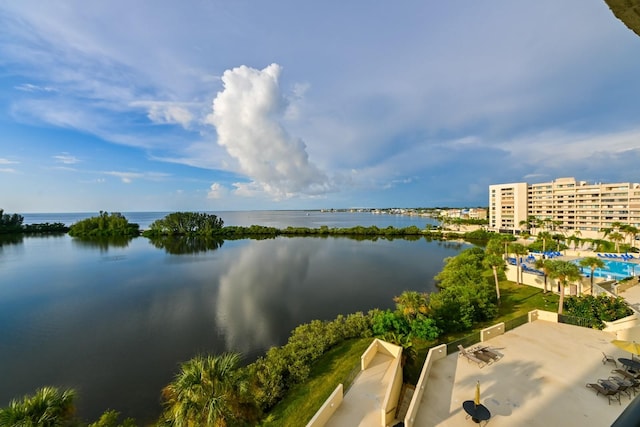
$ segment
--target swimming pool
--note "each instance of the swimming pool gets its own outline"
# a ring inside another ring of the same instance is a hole
[[[594,277],[620,280],[640,273],[640,265],[633,263],[620,261],[606,260],[602,260],[605,265],[605,267],[601,269],[595,269],[594,273]],[[587,276],[591,274],[591,269],[588,267],[581,267],[582,273]],[[579,264],[579,260],[575,260],[574,263]]]

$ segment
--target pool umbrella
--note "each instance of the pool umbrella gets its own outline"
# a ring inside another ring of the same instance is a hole
[[[640,344],[636,343],[635,341],[617,340],[613,340],[612,343],[613,344],[617,347],[625,351],[627,351],[633,354],[640,355]]]
[[[480,386],[479,381],[477,381],[475,393],[474,403],[476,407],[477,406],[480,405]]]

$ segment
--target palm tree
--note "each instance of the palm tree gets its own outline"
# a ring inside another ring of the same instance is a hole
[[[517,270],[516,275],[517,273],[517,284],[520,285],[521,281],[521,264],[520,260],[522,255],[528,255],[528,249],[523,245],[519,243],[513,243],[509,245],[509,252],[515,254],[516,258]]]
[[[402,347],[401,366],[403,367],[407,364],[412,364],[416,361],[418,353],[416,348],[410,336],[406,335],[390,332],[385,334],[383,338],[386,341],[397,345]]]
[[[164,417],[168,425],[179,427],[209,426],[216,427],[225,427],[229,422],[233,423],[238,417],[239,389],[235,387],[237,380],[237,372],[240,356],[235,353],[227,353],[217,356],[198,356],[182,364],[173,382],[163,389],[163,393],[165,409]]]
[[[629,224],[624,224],[626,225],[621,226],[620,230],[626,234],[629,238],[629,243],[631,247],[634,246],[634,241],[636,236],[640,233],[640,229],[636,227]]]
[[[520,227],[525,227],[526,231],[530,233],[532,228],[534,228],[537,223],[537,221],[536,217],[532,216],[528,216],[526,220],[522,220],[518,223]]]
[[[556,242],[556,251],[560,252],[560,243],[563,239],[564,237],[562,234],[556,233],[552,235],[552,239]]]
[[[44,387],[37,390],[33,396],[25,396],[22,401],[12,400],[7,408],[0,409],[0,426],[29,426],[48,427],[69,426],[73,424],[73,417],[75,410],[74,400],[75,396],[75,390],[66,390],[62,392],[54,387]]]
[[[569,242],[573,242],[574,244],[573,246],[574,250],[579,246],[577,245],[581,242],[581,238],[580,237],[582,234],[580,230],[574,230],[572,235],[566,240]]]
[[[549,262],[551,261],[551,260],[539,258],[535,262],[534,266],[535,268],[543,271],[544,275],[544,288],[543,292],[546,293],[548,292],[547,285],[547,279],[549,274],[550,268]]]
[[[594,273],[596,268],[603,268],[605,265],[603,261],[599,258],[595,257],[585,257],[579,261],[580,266],[585,267],[589,267],[591,271],[590,277],[590,281],[591,287],[593,290]]]
[[[487,244],[485,251],[485,256],[483,260],[483,264],[487,267],[491,268],[493,272],[496,289],[497,304],[500,305],[500,291],[499,284],[498,271],[503,271],[505,264],[504,258],[502,256],[501,251],[502,249],[500,240],[496,239],[491,239]]]
[[[551,240],[552,239],[552,235],[548,232],[546,231],[542,231],[544,232],[540,232],[537,236],[539,240],[540,238],[542,241],[543,246],[542,249],[543,252],[546,252],[546,246],[547,240]]]
[[[396,307],[403,315],[409,319],[414,319],[420,314],[424,315],[427,313],[429,304],[428,299],[428,294],[415,291],[405,291],[399,296],[394,297],[394,302],[396,303]]]
[[[549,268],[549,278],[556,279],[559,281],[560,289],[560,296],[559,301],[558,314],[562,314],[563,308],[565,287],[567,283],[579,280],[581,276],[579,267],[577,265],[567,261],[555,260],[550,260],[548,264]]]
[[[620,242],[624,241],[624,236],[620,233],[615,231],[610,233],[609,233],[608,237],[610,241],[614,242],[615,244],[616,252],[620,254]]]

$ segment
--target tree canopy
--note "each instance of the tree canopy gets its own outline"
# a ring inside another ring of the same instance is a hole
[[[481,248],[474,247],[463,251],[456,257],[448,258],[442,271],[435,277],[438,282],[439,292],[430,294],[430,305],[431,315],[436,321],[437,326],[446,331],[459,331],[471,328],[474,322],[484,321],[493,318],[497,314],[496,293],[483,274],[485,253]]]
[[[77,222],[70,227],[69,234],[74,237],[98,237],[121,236],[138,236],[140,233],[138,224],[130,223],[125,216],[120,213],[109,213],[101,210],[98,216],[85,219]]]
[[[223,227],[224,223],[222,219],[213,214],[194,212],[175,212],[167,215],[164,218],[154,221],[151,225],[146,235],[196,235],[209,236],[220,231]]]

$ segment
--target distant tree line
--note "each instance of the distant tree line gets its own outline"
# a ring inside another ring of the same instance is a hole
[[[212,214],[193,212],[175,212],[155,221],[142,234],[138,224],[132,223],[121,213],[101,211],[97,216],[81,220],[68,227],[61,223],[51,223],[22,225],[23,217],[17,214],[9,215],[0,210],[0,234],[25,233],[68,232],[70,236],[87,238],[98,237],[136,237],[142,235],[151,239],[156,246],[166,248],[178,243],[166,239],[158,240],[161,236],[184,237],[214,237],[218,243],[221,239],[264,238],[271,238],[279,236],[314,236],[318,237],[341,236],[359,239],[374,240],[378,238],[390,239],[394,238],[415,239],[423,237],[440,240],[455,239],[465,239],[481,243],[487,241],[492,234],[482,229],[465,233],[446,231],[427,225],[424,230],[414,225],[402,228],[369,226],[358,226],[343,228],[323,226],[316,228],[290,226],[283,229],[261,225],[241,226],[225,226],[222,219]],[[216,247],[212,243],[207,246]]]
[[[0,234],[13,234],[24,233],[28,234],[45,233],[65,233],[70,229],[62,223],[53,223],[31,224],[23,225],[24,217],[18,214],[5,214],[3,209],[0,209]]]

